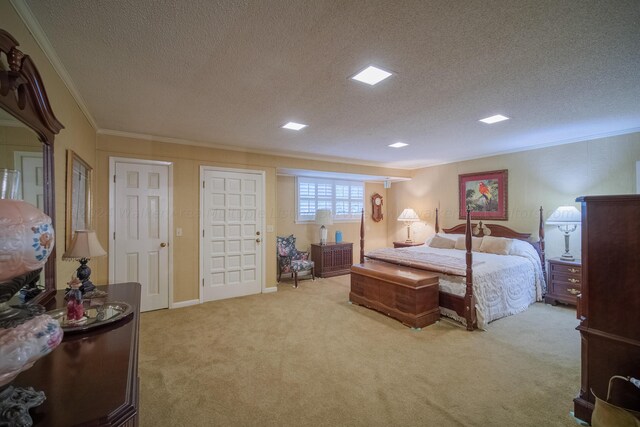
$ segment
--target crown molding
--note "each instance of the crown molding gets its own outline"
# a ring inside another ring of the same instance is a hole
[[[583,142],[612,137],[640,132],[640,127],[635,127],[626,129],[607,132],[550,142],[535,145],[496,152],[478,156],[457,158],[449,161],[428,164],[424,166],[416,167],[394,167],[397,169],[401,169],[414,172],[423,169],[455,163],[481,159],[491,157],[536,150],[574,143]],[[394,168],[393,166],[389,166],[390,168]]]
[[[278,150],[264,150],[210,143],[199,141],[194,141],[176,138],[166,137],[107,129],[98,129],[97,134],[107,135],[166,143],[194,146],[247,153],[300,159],[353,165],[409,171],[411,169],[398,167],[389,167],[379,163],[361,161],[329,156],[317,156],[305,154],[286,152]]]
[[[94,129],[98,129],[96,122],[90,113],[79,91],[78,91],[69,74],[59,58],[44,31],[30,9],[25,0],[9,0],[12,5],[34,38],[36,42],[42,50],[56,72],[67,88],[86,118]]]

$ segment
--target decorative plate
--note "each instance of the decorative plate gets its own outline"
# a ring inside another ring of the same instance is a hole
[[[84,313],[84,317],[82,321],[70,321],[67,317],[67,308],[61,308],[46,312],[58,322],[65,333],[78,332],[83,332],[98,327],[110,324],[116,322],[125,318],[132,314],[132,309],[130,305],[124,302],[104,302],[106,303],[85,308]]]

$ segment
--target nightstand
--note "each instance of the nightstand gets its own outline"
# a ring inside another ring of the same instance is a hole
[[[324,245],[316,244],[311,244],[311,258],[315,266],[315,275],[322,278],[340,275],[349,274],[353,261],[353,243],[340,243],[328,242]]]
[[[394,248],[400,248],[417,246],[421,246],[425,243],[423,242],[413,242],[409,243],[405,242],[393,242]]]
[[[571,261],[566,261],[559,258],[554,258],[549,260],[549,265],[547,287],[547,292],[545,296],[545,302],[555,305],[559,302],[573,305],[577,305],[577,295],[581,293],[582,271],[581,260]]]

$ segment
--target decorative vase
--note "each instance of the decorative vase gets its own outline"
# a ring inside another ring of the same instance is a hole
[[[42,268],[54,246],[54,232],[50,218],[31,204],[20,200],[0,199],[0,283],[21,275],[27,272]]]
[[[40,358],[49,353],[61,343],[63,332],[58,322],[47,314],[40,314],[15,327],[7,328],[0,328],[0,388],[8,384],[21,372],[28,369]]]
[[[335,242],[337,243],[341,243],[342,241],[342,232],[338,230],[338,231],[335,232]]]

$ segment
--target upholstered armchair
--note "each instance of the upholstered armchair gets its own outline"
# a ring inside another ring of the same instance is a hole
[[[277,236],[278,279],[278,282],[280,282],[282,274],[292,274],[294,281],[294,288],[298,288],[298,273],[310,271],[312,280],[315,280],[314,269],[314,262],[309,259],[309,252],[298,251],[295,246],[296,238],[292,235],[289,236],[285,237]]]

